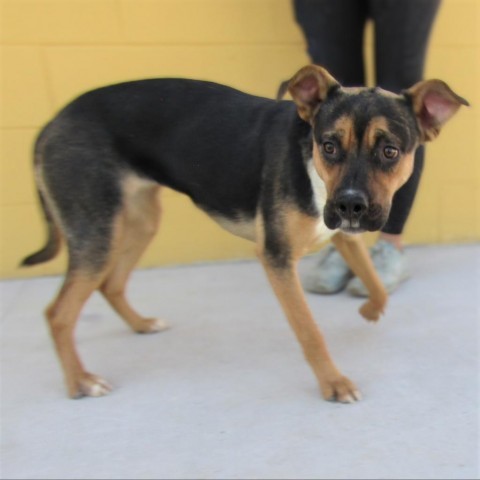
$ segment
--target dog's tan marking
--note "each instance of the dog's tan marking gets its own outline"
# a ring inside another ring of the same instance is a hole
[[[292,207],[286,207],[284,216],[285,222],[284,230],[291,250],[293,258],[297,260],[307,253],[307,252],[314,244],[317,238],[317,218],[305,214]]]
[[[332,130],[332,134],[335,134],[340,137],[341,142],[342,146],[345,151],[350,151],[354,149],[357,144],[357,140],[354,131],[353,119],[349,115],[344,115],[335,122]]]
[[[386,173],[381,171],[371,172],[369,175],[369,190],[372,194],[372,203],[376,203],[384,205],[387,198],[389,206],[396,191],[403,185],[404,185],[412,173],[414,165],[415,149],[414,151],[405,154],[397,163],[392,172]]]
[[[363,141],[363,145],[369,150],[373,149],[379,135],[383,133],[388,133],[389,129],[387,121],[385,117],[379,116],[380,117],[375,117],[370,120],[365,131]]]
[[[391,197],[402,186],[405,184],[411,175],[414,167],[415,149],[410,152],[405,154],[401,160],[398,164],[392,176],[393,178],[389,181],[390,191]]]
[[[161,211],[159,198],[160,186],[155,182],[131,174],[125,176],[122,181],[123,203],[123,215],[126,221],[131,222],[135,222],[142,225],[142,231],[146,231],[151,234],[157,231]]]

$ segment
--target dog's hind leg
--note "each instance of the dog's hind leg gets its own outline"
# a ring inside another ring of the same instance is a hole
[[[101,396],[109,392],[111,388],[107,382],[100,377],[87,372],[83,366],[75,347],[74,336],[74,331],[76,323],[83,306],[90,296],[98,286],[101,274],[97,274],[71,270],[67,274],[64,283],[55,299],[47,310],[46,313],[55,347],[64,371],[68,393],[71,398],[78,398],[84,396]]]
[[[159,202],[159,188],[157,184],[139,179],[132,176],[126,178],[123,183],[123,190],[124,206],[117,220],[120,232],[113,247],[114,255],[108,274],[99,289],[111,306],[134,331],[140,333],[148,333],[160,331],[167,328],[167,324],[162,320],[154,318],[144,318],[131,307],[125,296],[126,285],[131,272],[157,231],[161,213],[161,208]]]
[[[101,378],[88,372],[83,366],[75,346],[75,327],[83,306],[92,294],[103,282],[111,266],[111,260],[114,253],[112,249],[120,232],[116,220],[120,214],[122,205],[121,174],[116,167],[115,157],[105,155],[100,162],[97,153],[85,147],[93,142],[92,137],[86,135],[85,130],[77,129],[87,137],[73,136],[67,128],[61,125],[48,140],[41,162],[37,166],[39,184],[52,218],[68,248],[68,270],[62,287],[54,300],[46,310],[46,314],[52,338],[64,372],[69,396],[76,398],[83,396],[100,396],[109,392],[110,386]]]

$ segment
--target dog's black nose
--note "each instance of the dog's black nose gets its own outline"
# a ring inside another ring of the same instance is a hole
[[[359,220],[365,213],[368,207],[368,201],[364,193],[358,190],[349,189],[341,191],[337,194],[335,202],[335,209],[338,215],[343,219],[351,221]]]

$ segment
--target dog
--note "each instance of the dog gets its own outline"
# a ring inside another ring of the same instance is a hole
[[[436,137],[444,123],[463,105],[469,104],[440,80],[421,81],[399,95],[377,88],[344,88],[322,66],[308,65],[297,72],[287,84],[292,100],[277,101],[243,93],[229,87],[205,81],[181,79],[147,79],[108,86],[87,92],[69,104],[39,133],[34,150],[35,180],[49,235],[45,247],[24,259],[22,265],[33,265],[53,259],[64,242],[68,249],[68,266],[63,286],[45,313],[64,373],[69,397],[106,395],[112,387],[102,378],[85,370],[74,345],[74,329],[82,307],[97,288],[120,316],[135,332],[146,333],[163,330],[167,326],[162,320],[141,317],[125,299],[125,286],[132,270],[155,233],[161,216],[159,192],[165,186],[188,195],[195,204],[229,232],[255,242],[256,251],[273,289],[317,379],[324,399],[352,403],[362,397],[354,383],[343,375],[332,360],[323,337],[307,305],[296,268],[298,260],[316,241],[330,237],[353,271],[364,283],[371,294],[359,311],[367,320],[376,321],[386,306],[387,295],[369,257],[367,249],[356,234],[380,230],[388,218],[393,195],[406,182],[412,171],[416,146]]]

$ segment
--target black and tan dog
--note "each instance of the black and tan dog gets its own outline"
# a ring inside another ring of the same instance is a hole
[[[376,88],[344,88],[323,67],[306,66],[293,77],[288,88],[294,101],[276,101],[245,94],[231,88],[208,82],[180,79],[153,79],[108,86],[84,94],[61,111],[42,131],[35,146],[35,172],[39,195],[48,226],[48,240],[45,248],[23,260],[27,266],[53,259],[63,239],[68,247],[69,260],[65,283],[46,313],[71,397],[104,395],[111,389],[106,381],[85,371],[74,346],[74,330],[81,308],[96,288],[135,332],[156,332],[166,327],[162,321],[142,317],[130,307],[124,295],[128,276],[154,234],[160,221],[159,191],[163,185],[187,194],[193,202],[228,231],[256,242],[256,250],[274,290],[318,380],[324,397],[350,403],[361,398],[356,387],[334,364],[305,301],[296,269],[297,261],[317,239],[330,235],[350,266],[368,287],[371,296],[360,311],[368,320],[377,320],[385,305],[387,297],[362,243],[352,234],[380,229],[387,219],[393,195],[411,174],[415,147],[436,137],[442,125],[466,102],[440,80],[422,81],[399,96]]]

